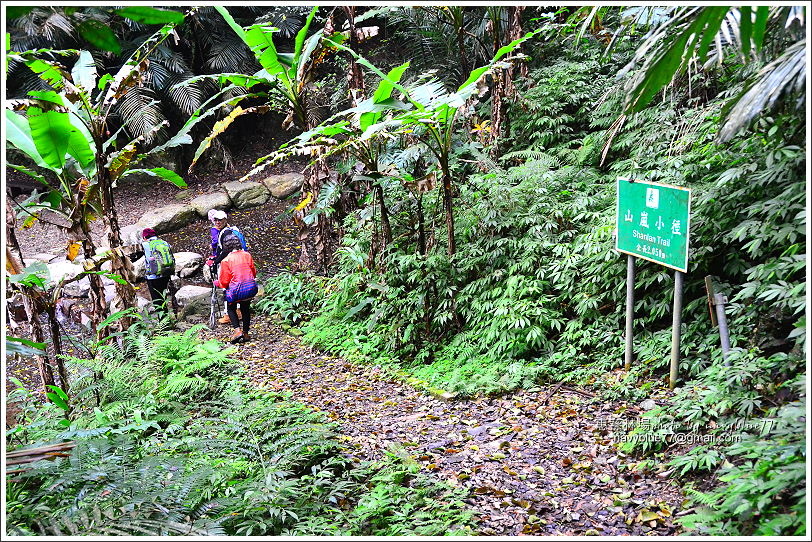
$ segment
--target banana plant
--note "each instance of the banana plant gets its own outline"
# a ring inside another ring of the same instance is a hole
[[[252,75],[230,73],[196,76],[177,85],[184,86],[206,79],[212,79],[222,85],[231,84],[229,88],[242,87],[256,92],[229,99],[230,112],[215,124],[210,134],[199,145],[189,168],[190,172],[198,160],[218,136],[222,134],[239,116],[255,113],[265,113],[272,110],[287,112],[287,116],[282,125],[286,130],[295,127],[304,130],[310,128],[307,103],[307,89],[313,75],[313,70],[321,59],[317,52],[323,35],[323,29],[308,38],[307,34],[318,8],[313,6],[303,26],[296,35],[293,53],[279,53],[273,43],[273,34],[279,30],[268,24],[255,24],[245,29],[236,22],[225,7],[214,6],[239,38],[248,46],[262,67],[260,71]],[[265,97],[267,104],[245,108],[235,105],[247,97]],[[209,111],[219,109],[222,104],[211,106]],[[268,89],[256,93],[257,88]]]
[[[245,29],[236,22],[225,7],[215,7],[233,30],[251,50],[263,69],[249,78],[242,75],[219,74],[220,79],[236,84],[246,83],[251,86],[260,83],[268,88],[269,108],[288,112],[282,126],[286,129],[310,130],[316,125],[316,120],[309,110],[309,93],[315,70],[333,44],[347,38],[346,34],[332,32],[332,18],[328,19],[328,24],[307,37],[319,6],[314,6],[296,37],[293,53],[280,53],[274,43],[273,36],[277,29],[269,24],[255,24]],[[299,239],[302,243],[300,265],[307,266],[311,261],[306,242],[312,231],[316,252],[314,260],[317,266],[326,268],[328,256],[335,242],[332,225],[327,215],[322,215],[309,226],[302,224],[299,233]],[[325,179],[330,175],[323,160],[316,159],[304,172],[303,193],[315,195],[306,205],[308,211],[313,208]],[[235,110],[215,127],[213,137],[222,132],[235,117],[254,110]],[[198,149],[197,158],[210,143],[211,138],[207,138]]]
[[[33,221],[46,209],[62,216],[61,227],[67,231],[69,239],[69,259],[73,259],[80,245],[86,259],[93,258],[96,248],[90,235],[90,222],[100,217],[105,225],[109,246],[114,249],[123,245],[112,191],[119,179],[132,173],[143,173],[167,180],[184,189],[186,184],[179,175],[165,168],[136,168],[139,161],[160,149],[145,150],[143,135],[119,147],[117,141],[127,123],[112,135],[108,132],[108,120],[115,102],[142,82],[151,52],[172,34],[177,22],[177,13],[167,17],[162,10],[154,10],[154,16],[169,21],[137,48],[115,75],[106,74],[99,77],[90,52],[73,50],[54,51],[46,49],[13,53],[9,51],[7,57],[27,66],[54,90],[32,91],[27,99],[6,101],[7,143],[27,156],[38,169],[47,171],[58,180],[55,187],[39,173],[22,165],[9,165],[44,184],[44,190],[21,205],[20,214]],[[97,324],[106,314],[103,288],[99,276],[91,276],[92,321]],[[136,305],[132,284],[117,282],[113,306],[122,309]],[[122,254],[111,260],[112,272],[125,277],[133,276],[130,261]],[[59,62],[50,60],[54,55],[77,58],[69,73]],[[172,146],[192,142],[189,136],[173,140]],[[121,321],[121,328],[126,327],[129,322]]]
[[[367,60],[338,41],[331,42],[332,46],[353,56],[357,62],[377,75],[381,81],[373,96],[354,107],[338,113],[320,125],[300,135],[281,147],[278,151],[258,160],[258,165],[242,178],[247,178],[287,156],[296,154],[306,156],[317,154],[322,157],[341,152],[353,154],[373,173],[378,171],[377,157],[381,142],[406,135],[417,140],[434,159],[434,170],[441,181],[448,242],[448,254],[453,255],[456,251],[452,202],[453,182],[450,163],[457,124],[469,100],[485,89],[485,77],[494,70],[504,67],[510,53],[522,43],[535,35],[538,30],[512,41],[499,49],[489,63],[473,70],[465,81],[453,92],[447,92],[439,81],[433,79],[408,87],[400,83],[409,63],[394,68],[387,75]],[[391,96],[396,91],[400,91],[397,99]]]

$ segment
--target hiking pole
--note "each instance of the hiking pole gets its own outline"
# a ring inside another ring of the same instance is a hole
[[[216,286],[212,284],[210,303],[209,329],[213,330],[216,326],[218,320],[220,316],[219,305],[217,298]]]
[[[212,286],[210,301],[210,306],[209,329],[215,329],[218,320],[221,315],[220,313],[219,302],[217,298],[217,288],[214,284],[214,278],[216,275],[216,268],[213,264],[211,267],[207,267],[209,276],[206,278],[211,282]]]

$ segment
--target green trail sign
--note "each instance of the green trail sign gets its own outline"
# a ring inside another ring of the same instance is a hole
[[[617,230],[616,249],[621,252],[657,263],[687,273],[690,217],[690,189],[676,186],[617,178]]]

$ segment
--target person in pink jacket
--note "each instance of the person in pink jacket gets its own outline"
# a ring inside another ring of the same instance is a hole
[[[225,288],[225,299],[227,303],[227,313],[234,331],[230,339],[231,344],[249,341],[248,334],[250,326],[250,301],[258,293],[258,286],[256,280],[256,269],[251,255],[242,248],[241,241],[236,237],[230,237],[225,241],[226,247],[230,252],[226,258],[220,263],[218,280],[214,281],[215,287]],[[242,329],[240,325],[240,318],[237,313],[238,308],[241,312]]]

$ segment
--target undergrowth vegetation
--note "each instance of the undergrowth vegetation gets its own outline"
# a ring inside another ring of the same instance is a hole
[[[686,495],[683,513],[675,519],[690,535],[806,535],[806,200],[805,51],[805,8],[792,6],[540,10],[522,20],[523,8],[473,10],[443,6],[435,13],[449,23],[427,34],[421,13],[383,9],[357,14],[352,6],[317,20],[315,7],[303,22],[281,13],[286,43],[277,52],[271,19],[240,13],[253,24],[247,31],[223,8],[214,9],[238,38],[219,54],[189,46],[220,62],[256,56],[251,75],[206,73],[171,88],[190,97],[196,81],[231,82],[200,107],[186,103],[191,118],[162,148],[193,141],[191,128],[223,106],[191,160],[192,166],[237,117],[272,110],[287,116],[278,132],[294,126],[299,135],[257,162],[246,178],[290,156],[308,156],[299,203],[290,207],[300,231],[303,266],[313,244],[317,267],[331,275],[285,274],[269,279],[258,308],[300,327],[311,345],[355,361],[374,362],[463,398],[559,383],[590,387],[602,401],[654,402],[620,447],[646,464],[664,459]],[[22,387],[11,395],[23,408],[5,440],[10,448],[57,446],[57,455],[11,470],[6,497],[8,533],[19,535],[412,535],[471,534],[471,514],[463,510],[463,493],[420,474],[419,467],[393,449],[387,462],[358,464],[343,450],[336,426],[285,395],[250,388],[222,344],[197,339],[197,327],[177,334],[138,321],[87,358],[65,358],[72,371],[69,393],[51,385],[44,405]],[[97,86],[94,55],[84,50],[69,79],[50,49],[16,54],[17,68],[31,67],[38,86],[6,112],[16,128],[14,144],[71,190],[47,192],[41,208],[54,210],[57,202],[77,202],[71,236],[82,229],[88,259],[93,253],[88,223],[99,214],[108,220],[111,247],[120,242],[110,188],[144,149],[94,135],[95,144],[77,155],[72,135],[86,135],[59,107],[79,89],[104,91],[104,111],[88,109],[86,126],[104,127],[112,106],[157,62],[137,55],[115,76],[106,72]],[[684,283],[678,388],[666,389],[671,345],[674,272],[638,258],[635,285],[634,364],[623,370],[626,258],[615,250],[616,183],[619,177],[678,185],[692,189],[689,264]],[[708,275],[726,297],[731,349],[722,355],[719,332],[709,317],[705,286]],[[164,10],[127,10],[136,21],[179,20]],[[94,321],[104,329],[101,280],[93,281]],[[61,179],[70,155],[95,174]],[[154,44],[182,40],[171,21]],[[16,7],[18,25],[41,16],[40,10]],[[105,213],[88,212],[87,200],[99,192]],[[180,18],[198,16],[198,30],[212,10],[193,8]],[[165,123],[141,130],[136,142],[147,142]],[[404,43],[409,47],[383,51],[362,43]],[[383,24],[389,11],[391,26],[355,27],[364,20]],[[228,46],[219,30],[199,33]],[[85,176],[109,192],[86,189]],[[135,119],[127,107],[120,131]],[[466,26],[466,16],[479,13],[479,24]],[[15,167],[48,186],[37,172]],[[122,281],[119,298],[133,297]],[[411,65],[435,68],[419,74]]]
[[[366,258],[377,222],[367,212],[348,216],[334,277],[326,278],[302,274],[277,276],[267,289],[274,300],[267,308],[304,324],[307,340],[327,351],[406,369],[413,376],[463,396],[500,393],[545,382],[568,382],[594,386],[605,399],[643,400],[655,392],[661,403],[634,432],[648,437],[626,442],[627,451],[649,454],[674,446],[673,467],[679,476],[702,471],[714,473],[712,488],[688,486],[688,498],[693,512],[680,520],[692,532],[714,534],[805,534],[804,450],[805,372],[805,147],[803,123],[793,114],[760,117],[751,130],[722,145],[715,140],[727,98],[739,92],[743,81],[735,75],[694,75],[693,86],[669,88],[663,100],[628,118],[622,117],[623,81],[613,79],[627,55],[618,46],[612,59],[596,71],[599,47],[584,46],[568,55],[539,55],[547,63],[534,71],[514,108],[512,145],[501,158],[506,169],[472,170],[471,159],[455,162],[458,190],[456,201],[457,253],[449,257],[443,245],[440,196],[423,194],[420,209],[397,182],[389,186],[393,240],[381,265],[370,267]],[[693,189],[690,262],[685,281],[679,388],[671,395],[665,388],[670,351],[673,271],[639,260],[635,288],[635,362],[630,371],[622,371],[626,258],[614,250],[616,179],[620,176],[687,186]],[[727,297],[732,353],[724,360],[708,313],[704,279],[708,274]],[[434,225],[425,255],[419,249],[415,220],[418,210]],[[701,435],[706,443],[684,449],[685,435]]]
[[[114,342],[102,348],[94,360],[70,358],[77,373],[67,400],[67,413],[55,403],[41,404],[21,386],[9,399],[22,401],[18,423],[6,433],[8,447],[33,447],[72,441],[75,446],[61,457],[29,463],[7,481],[6,503],[7,534],[64,536],[167,535],[433,535],[470,533],[471,513],[463,510],[462,491],[432,481],[393,452],[385,462],[359,464],[343,454],[334,424],[287,396],[249,388],[241,379],[239,366],[216,341],[200,342],[195,327],[182,334],[163,332],[139,323],[131,326],[119,345]]]

